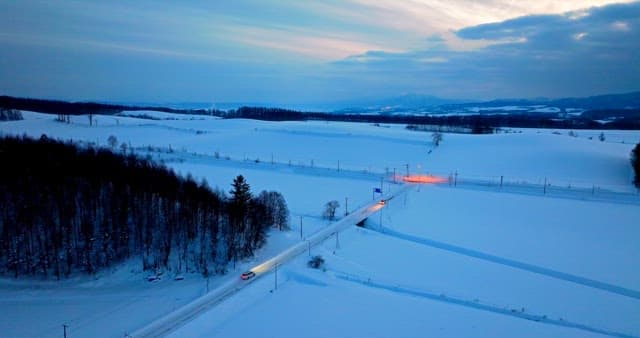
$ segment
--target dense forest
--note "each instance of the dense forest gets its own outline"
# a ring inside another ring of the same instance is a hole
[[[252,195],[249,185],[241,175],[234,180],[228,198],[223,191],[213,191],[204,181],[199,183],[190,177],[182,178],[163,166],[131,154],[116,153],[102,148],[80,148],[72,144],[50,139],[44,135],[38,140],[25,137],[6,137],[0,138],[0,253],[0,274],[18,277],[23,275],[61,278],[69,276],[75,272],[93,273],[131,258],[140,258],[143,270],[166,269],[178,272],[224,273],[229,262],[252,256],[255,250],[265,244],[267,228],[274,226],[281,229],[287,227],[288,210],[284,198],[277,192],[262,192],[256,196]]]
[[[157,106],[135,106],[88,102],[69,102],[57,100],[50,100],[27,98],[19,98],[8,96],[0,96],[0,108],[32,111],[50,114],[63,115],[85,115],[94,114],[111,115],[119,113],[126,110],[131,111],[150,110],[170,113],[185,114],[212,115],[220,115],[224,112],[213,109],[179,109]]]

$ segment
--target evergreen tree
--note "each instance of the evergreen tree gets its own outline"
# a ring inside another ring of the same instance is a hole
[[[231,203],[239,207],[247,207],[249,202],[252,198],[249,184],[245,180],[245,179],[242,175],[238,175],[234,180],[232,184],[232,189],[230,193],[232,197]]]
[[[234,259],[234,263],[237,258],[241,258],[248,252],[247,247],[250,243],[247,232],[249,205],[252,198],[249,185],[245,180],[243,176],[239,174],[232,183],[231,198],[228,208],[229,220],[230,225],[229,240],[230,244],[229,251],[229,260]],[[238,251],[242,248],[242,252]]]

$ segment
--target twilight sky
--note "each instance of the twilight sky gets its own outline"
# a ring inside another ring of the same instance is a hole
[[[330,0],[308,1],[290,0],[180,1],[158,0],[115,1],[71,0],[46,1],[24,0],[0,0],[0,94],[78,100],[147,101],[264,102],[278,104],[322,103],[346,100],[396,96],[409,93],[433,95],[451,98],[491,99],[500,97],[579,96],[640,90],[640,1],[577,0],[567,1],[548,0],[526,1],[504,0]]]

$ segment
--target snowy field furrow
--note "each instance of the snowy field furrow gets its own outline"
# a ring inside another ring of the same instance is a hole
[[[372,228],[383,234],[401,239],[428,246],[479,259],[543,275],[606,291],[633,298],[640,299],[640,291],[633,290],[587,278],[582,277],[522,262],[504,258],[446,243],[418,237],[395,231],[385,227],[377,228]]]
[[[630,338],[635,337],[630,335],[618,332],[610,331],[609,330],[572,322],[561,319],[550,319],[545,315],[524,313],[524,308],[520,309],[521,310],[482,304],[477,301],[460,299],[442,294],[437,294],[427,291],[408,288],[390,283],[380,282],[369,278],[365,279],[361,277],[343,273],[336,273],[335,277],[351,282],[358,283],[365,286],[385,290],[396,293],[425,298],[431,300],[457,305],[474,309],[529,320],[540,323],[572,328],[613,337]]]

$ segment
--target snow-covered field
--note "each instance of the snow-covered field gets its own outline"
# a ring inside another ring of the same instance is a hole
[[[25,112],[25,121],[0,122],[0,134],[44,135],[105,146],[111,134],[141,155],[152,155],[181,173],[207,180],[210,185],[227,191],[234,176],[244,174],[254,193],[264,189],[282,191],[291,211],[291,232],[273,232],[267,245],[253,261],[243,262],[227,275],[206,280],[194,274],[179,282],[168,278],[149,284],[135,261],[91,278],[83,277],[61,282],[0,279],[0,332],[8,337],[60,337],[66,323],[70,337],[121,337],[183,305],[292,244],[304,238],[327,224],[319,218],[324,203],[333,199],[340,201],[342,215],[346,198],[349,211],[373,199],[373,188],[381,185],[386,192],[393,184],[386,174],[427,173],[456,177],[456,185],[419,186],[389,202],[382,212],[367,221],[368,229],[352,228],[340,235],[339,246],[331,239],[311,251],[324,257],[326,271],[308,269],[306,254],[278,270],[278,289],[274,290],[274,273],[258,280],[172,334],[176,337],[246,336],[269,337],[425,337],[513,336],[522,337],[555,337],[640,336],[640,196],[631,184],[630,150],[640,139],[639,131],[605,131],[606,141],[598,141],[599,131],[577,131],[577,137],[571,137],[566,130],[519,129],[508,133],[481,136],[446,134],[439,148],[432,147],[429,133],[406,131],[404,127],[330,122],[268,122],[183,116],[176,120],[161,113],[143,112],[160,120],[143,119],[127,116],[97,116],[98,126],[89,126],[87,116],[72,117],[72,124],[54,122],[54,116]],[[490,185],[464,184],[472,180],[494,182]],[[497,185],[502,175],[506,187]],[[543,191],[544,181],[552,186]],[[576,187],[592,188],[576,192]]]

